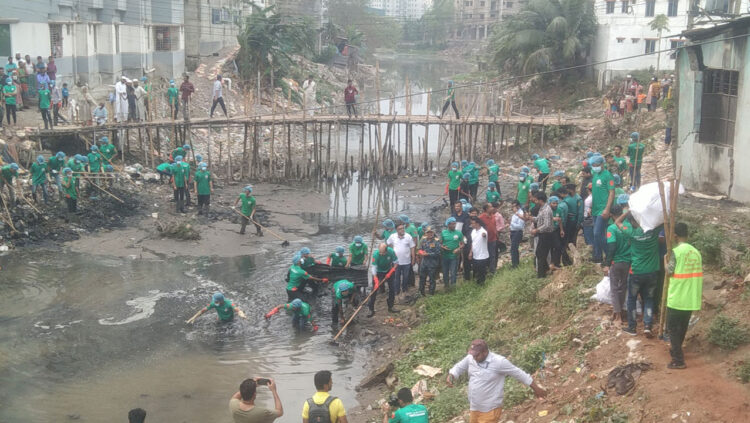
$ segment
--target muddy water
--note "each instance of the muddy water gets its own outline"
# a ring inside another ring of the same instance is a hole
[[[141,407],[148,411],[150,421],[189,422],[208,421],[231,422],[226,402],[244,377],[262,375],[276,378],[286,411],[280,422],[298,422],[301,404],[314,390],[312,374],[323,368],[334,372],[334,393],[347,404],[355,405],[354,387],[362,377],[370,350],[369,346],[337,347],[330,345],[330,300],[323,296],[314,306],[316,317],[321,323],[319,333],[295,332],[286,316],[278,316],[266,323],[263,314],[286,298],[283,278],[296,245],[285,249],[269,237],[257,241],[265,246],[260,253],[230,258],[210,256],[193,258],[175,257],[158,260],[146,260],[77,253],[67,250],[18,250],[0,258],[0,405],[0,422],[122,421],[130,408]],[[330,194],[331,212],[304,216],[306,222],[317,225],[317,233],[306,234],[313,250],[320,258],[358,233],[365,235],[371,230],[377,191],[354,183],[343,187],[322,187]],[[427,219],[427,202],[435,197],[422,197],[418,185],[399,185],[383,190],[384,206],[390,216],[405,210],[418,221]],[[203,317],[192,327],[183,322],[207,303],[214,291],[222,291],[246,312],[250,320],[219,324],[214,313]],[[261,389],[258,402],[272,405],[270,393]]]

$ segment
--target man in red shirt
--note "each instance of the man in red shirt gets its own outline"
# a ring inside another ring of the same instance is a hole
[[[483,206],[483,213],[479,215],[479,219],[481,219],[485,226],[488,235],[487,238],[487,246],[489,254],[489,273],[493,275],[497,267],[497,262],[498,258],[497,251],[497,242],[498,238],[497,233],[495,217],[495,209],[491,203],[488,203]]]
[[[352,115],[356,116],[356,108],[355,110],[356,97],[354,96],[358,95],[358,90],[353,86],[353,82],[350,78],[344,91],[344,97],[346,105],[348,115],[351,119]]]
[[[185,121],[189,121],[189,111],[188,109],[191,95],[195,90],[194,85],[189,81],[189,77],[186,73],[184,76],[184,80],[179,89],[181,94],[182,108],[183,116]]]

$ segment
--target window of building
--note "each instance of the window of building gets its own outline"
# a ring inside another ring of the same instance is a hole
[[[513,7],[513,2],[507,2],[506,0],[505,4],[505,8],[508,9],[512,9]]]
[[[622,1],[621,4],[621,13],[625,13],[625,14],[629,13],[629,2],[627,1]]]
[[[632,44],[636,44],[638,43],[640,39],[638,38],[631,38],[631,40]]]
[[[617,42],[618,43],[624,43],[625,38],[623,37],[618,37],[616,38]]]
[[[605,13],[608,14],[614,14],[615,4],[614,0],[612,0],[606,2],[606,6]]]
[[[497,1],[492,1],[491,4],[491,10],[497,10]]]
[[[179,27],[159,26],[155,26],[154,29],[155,51],[171,51],[179,49]]]
[[[655,12],[655,0],[646,0],[645,5],[646,5],[645,14],[646,17],[653,17]]]
[[[484,19],[485,16],[483,16],[485,15],[480,13],[479,15],[479,19],[481,20]]]
[[[12,55],[11,47],[10,24],[0,24],[0,57],[7,57]]]
[[[62,57],[63,53],[63,41],[62,24],[49,24],[50,36],[50,40],[51,50],[50,55],[56,58]]]
[[[485,1],[480,1],[480,7],[485,7],[485,3],[486,5]]]
[[[684,45],[684,41],[678,40],[670,40],[670,47],[673,51],[670,55],[670,59],[676,59],[677,49],[683,45]]]
[[[668,3],[668,7],[667,16],[672,17],[677,16],[678,6],[678,4],[679,0],[669,0]]]
[[[656,40],[654,39],[646,39],[645,42],[645,52],[646,54],[655,52],[656,48]]]
[[[221,24],[222,10],[223,9],[217,8],[212,8],[211,11],[212,20],[212,24]]]
[[[737,104],[739,72],[735,71],[719,69],[706,69],[703,73],[703,92],[701,102],[701,118],[699,138],[700,143],[723,145],[732,145],[734,141],[734,135]]]
[[[93,50],[95,54],[98,53],[98,33],[99,25],[92,25],[92,30],[93,46]]]
[[[495,18],[497,17],[497,13],[493,12],[490,14],[490,18]]]

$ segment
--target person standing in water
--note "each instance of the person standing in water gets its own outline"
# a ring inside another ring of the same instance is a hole
[[[245,313],[240,309],[230,300],[226,299],[220,291],[213,294],[211,303],[197,312],[196,314],[186,321],[186,323],[191,324],[199,317],[210,310],[215,309],[217,313],[219,321],[224,322],[232,321],[236,312],[242,319],[247,319]]]

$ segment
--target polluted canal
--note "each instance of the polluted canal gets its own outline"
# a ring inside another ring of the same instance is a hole
[[[107,254],[106,248],[93,252],[75,252],[71,248],[27,247],[0,256],[2,282],[0,286],[0,422],[118,421],[124,419],[129,408],[146,408],[150,420],[177,422],[231,421],[227,402],[245,377],[264,376],[275,378],[286,412],[279,422],[298,422],[303,401],[314,392],[313,373],[324,368],[333,371],[334,393],[350,408],[357,404],[355,390],[383,339],[373,332],[346,335],[340,346],[331,345],[330,296],[318,297],[313,304],[320,331],[294,331],[289,318],[281,314],[266,322],[262,315],[286,299],[284,278],[294,252],[307,245],[322,261],[336,246],[348,244],[354,235],[362,234],[369,245],[377,194],[382,196],[380,220],[405,212],[418,222],[429,220],[442,187],[426,178],[375,189],[358,189],[356,178],[346,186],[319,186],[331,208],[325,213],[300,213],[303,203],[286,213],[299,215],[310,229],[308,233],[295,232],[296,239],[286,249],[268,234],[263,238],[236,235],[237,225],[232,225],[233,235],[227,235],[223,243],[232,244],[242,237],[242,253],[224,257],[208,250],[202,255],[166,255],[147,258]],[[228,324],[217,323],[214,311],[202,317],[192,326],[184,321],[208,303],[214,291],[221,291],[247,313],[248,321],[238,319]],[[269,391],[260,388],[258,402],[273,405]],[[108,237],[118,239],[117,229]],[[386,317],[384,309],[375,319]],[[211,225],[230,224],[219,220]]]

